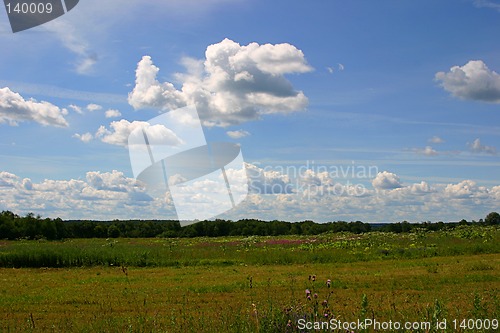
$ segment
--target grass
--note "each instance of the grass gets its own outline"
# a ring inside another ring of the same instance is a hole
[[[312,321],[324,321],[326,317],[349,322],[366,317],[382,321],[430,321],[476,318],[497,320],[500,303],[498,298],[499,280],[498,229],[492,227],[482,232],[464,230],[419,234],[399,234],[371,233],[366,235],[330,234],[311,237],[265,237],[201,239],[157,239],[75,240],[63,242],[38,242],[32,241],[0,242],[0,291],[0,332],[299,332],[298,319],[305,318]],[[310,301],[306,296],[305,289],[310,290]],[[449,332],[457,331],[448,327]]]
[[[180,239],[72,239],[65,241],[5,241],[0,244],[0,267],[77,267],[110,266],[164,267],[205,266],[231,266],[243,264],[254,265],[277,265],[319,263],[333,263],[367,261],[382,259],[408,259],[455,255],[494,253],[499,253],[500,232],[498,227],[478,227],[463,226],[450,231],[428,232],[419,232],[404,234],[373,232],[359,235],[348,233],[328,233],[316,236],[266,237],[262,236]]]

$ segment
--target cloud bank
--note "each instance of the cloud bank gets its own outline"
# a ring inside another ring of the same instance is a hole
[[[293,221],[307,220],[314,216],[316,221],[359,220],[367,222],[392,222],[406,220],[417,222],[429,220],[460,221],[463,217],[469,220],[483,218],[487,213],[497,210],[500,199],[500,185],[488,187],[478,185],[474,180],[463,180],[456,183],[440,184],[430,184],[424,181],[406,185],[401,183],[398,175],[385,171],[380,173],[372,180],[374,188],[365,188],[364,193],[359,195],[352,189],[352,185],[342,184],[329,176],[327,172],[305,171],[297,183],[287,175],[277,171],[266,170],[247,163],[250,182],[250,192],[246,200],[239,206],[220,217],[229,219],[256,218],[267,220],[279,219]],[[6,171],[0,173],[0,210],[10,210],[20,214],[31,212],[45,216],[66,218],[91,218],[95,219],[134,218],[176,218],[169,194],[163,198],[153,199],[147,195],[140,183],[118,171],[106,172],[87,172],[84,179],[56,180],[46,179],[40,182],[35,182]],[[200,198],[192,196],[193,202]]]

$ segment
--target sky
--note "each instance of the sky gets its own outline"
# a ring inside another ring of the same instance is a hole
[[[13,34],[4,7],[0,11],[0,209],[23,215],[30,212],[46,217],[69,219],[176,219],[175,202],[167,195],[153,198],[135,177],[130,160],[127,137],[154,117],[192,104],[196,107],[207,142],[230,142],[240,145],[248,182],[248,194],[241,203],[215,217],[228,219],[255,218],[264,220],[398,222],[479,220],[500,207],[500,0],[345,1],[177,0],[167,1],[81,0],[73,10],[49,23]],[[175,138],[175,133],[166,127],[161,130]]]

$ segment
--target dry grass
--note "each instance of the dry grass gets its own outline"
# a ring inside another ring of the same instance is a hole
[[[317,293],[322,300],[331,292],[330,307],[335,317],[347,320],[355,320],[360,317],[362,295],[367,294],[367,315],[382,320],[423,320],[433,314],[436,298],[443,307],[441,316],[450,320],[454,318],[478,318],[498,316],[499,304],[498,298],[500,258],[498,254],[454,256],[415,259],[377,260],[365,262],[322,264],[268,265],[248,265],[156,268],[108,267],[45,269],[0,269],[0,332],[43,331],[68,332],[72,331],[85,332],[103,331],[108,332],[254,332],[293,331],[293,327],[286,327],[284,309],[289,308],[307,312],[311,303],[305,299],[304,289],[308,288]],[[325,282],[328,278],[332,280],[332,288],[328,289]],[[315,283],[308,280],[308,275],[317,275]]]

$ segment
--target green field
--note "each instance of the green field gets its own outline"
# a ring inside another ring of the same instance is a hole
[[[500,227],[461,226],[449,231],[404,233],[400,234],[375,232],[361,234],[329,233],[316,236],[240,237],[179,239],[75,239],[64,241],[0,241],[0,332],[11,332],[288,332],[317,331],[298,328],[299,320],[323,322],[333,319],[349,322],[367,318],[383,322],[430,322],[434,332],[436,323],[446,319],[448,332],[497,331],[491,328],[478,330],[470,325],[486,325],[498,319],[499,309]],[[460,329],[461,319],[482,319],[466,324]],[[453,326],[453,319],[457,320],[457,330]],[[310,300],[306,296],[306,289],[310,291]],[[353,331],[374,331],[370,328]]]

